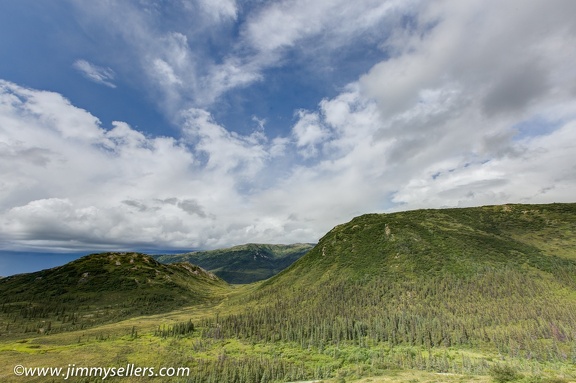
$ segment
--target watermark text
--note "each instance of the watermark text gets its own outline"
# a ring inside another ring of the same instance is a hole
[[[190,367],[139,367],[129,363],[129,364],[119,367],[94,367],[76,366],[76,364],[69,364],[65,367],[28,367],[21,365],[15,365],[13,371],[16,376],[29,377],[60,377],[64,380],[74,377],[99,377],[104,380],[110,377],[188,377],[190,374]]]

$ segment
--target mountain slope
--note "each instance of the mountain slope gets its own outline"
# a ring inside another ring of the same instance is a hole
[[[455,209],[419,210],[387,214],[369,214],[354,218],[348,223],[337,226],[324,236],[315,248],[269,283],[295,283],[294,279],[322,280],[333,271],[354,279],[371,275],[386,275],[393,278],[406,277],[429,277],[436,274],[470,276],[487,267],[519,266],[525,263],[539,270],[558,273],[563,266],[570,267],[576,258],[576,204],[551,204],[547,205],[510,205]]]
[[[283,272],[263,283],[257,292],[242,302],[250,308],[221,322],[230,333],[266,341],[283,340],[321,348],[345,342],[360,345],[378,344],[435,347],[465,346],[489,350],[498,354],[549,360],[576,360],[576,281],[576,204],[553,204],[549,205],[511,205],[458,209],[420,210],[389,214],[370,214],[355,218],[350,222],[336,227],[324,236],[312,250]]]
[[[312,244],[273,245],[269,244],[247,244],[230,248],[207,251],[201,251],[182,254],[153,256],[160,262],[169,263],[186,261],[200,266],[212,272],[229,283],[244,284],[266,279],[280,272],[302,256],[312,248]]]
[[[5,321],[23,324],[24,330],[17,325],[6,325],[10,332],[41,330],[46,331],[71,330],[137,315],[157,313],[188,305],[203,303],[216,298],[228,289],[228,285],[219,278],[197,266],[186,263],[167,265],[161,264],[149,256],[138,253],[100,253],[86,256],[62,266],[33,273],[10,276],[0,280],[1,318]]]

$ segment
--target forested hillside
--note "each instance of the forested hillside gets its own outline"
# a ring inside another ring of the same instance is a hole
[[[13,335],[21,333],[49,333],[81,329],[103,323],[120,320],[131,316],[164,312],[185,306],[209,301],[228,288],[227,284],[216,276],[194,265],[187,263],[168,265],[161,264],[149,256],[138,253],[102,253],[88,255],[63,266],[32,273],[16,275],[0,279],[0,335]]]
[[[390,214],[372,214],[359,217],[336,227],[322,238],[314,249],[281,274],[267,281],[251,295],[239,299],[250,309],[209,322],[219,326],[219,336],[243,339],[261,343],[289,342],[338,357],[340,348],[351,345],[363,350],[356,361],[366,368],[398,367],[450,371],[487,372],[490,360],[481,356],[483,352],[511,359],[513,363],[562,361],[568,364],[576,361],[576,204],[554,204],[549,205],[511,205],[461,209],[421,210]],[[453,348],[480,351],[455,358],[445,351]]]

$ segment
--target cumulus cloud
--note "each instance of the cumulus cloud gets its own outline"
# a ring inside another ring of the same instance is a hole
[[[300,153],[305,157],[314,157],[317,153],[317,147],[330,135],[329,130],[323,126],[317,113],[312,113],[300,110],[298,113],[298,121],[294,126],[292,130],[293,131],[293,135],[296,141],[296,146],[301,149]]]
[[[356,85],[357,89],[343,93],[335,99],[322,101],[318,112],[305,113],[293,130],[298,137],[299,126],[308,122],[310,115],[322,117],[314,126],[328,126],[332,131],[330,138],[319,143],[317,149],[325,153],[314,166],[318,173],[338,168],[345,179],[362,181],[360,185],[371,184],[370,191],[379,190],[381,194],[359,193],[372,207],[397,204],[396,208],[463,206],[487,203],[570,201],[569,186],[573,184],[575,163],[571,156],[575,146],[564,141],[576,116],[572,85],[575,73],[565,64],[575,58],[569,46],[576,24],[565,11],[575,6],[560,0],[552,8],[548,2],[536,2],[524,7],[521,2],[507,2],[504,9],[495,3],[440,1],[421,6],[412,31],[394,35],[383,43],[392,55],[389,59],[375,65]],[[539,121],[539,129],[529,129],[529,121]],[[518,125],[527,127],[519,137]]]
[[[33,249],[45,247],[56,249],[82,249],[135,247],[212,247],[229,245],[244,241],[247,237],[269,243],[279,238],[298,240],[298,235],[284,232],[281,223],[269,212],[255,209],[253,193],[257,193],[260,171],[282,144],[275,140],[269,142],[259,131],[247,136],[232,133],[215,123],[208,112],[195,108],[182,114],[183,128],[187,134],[181,139],[166,137],[149,137],[123,122],[115,122],[109,127],[105,127],[87,111],[77,108],[57,93],[24,88],[2,80],[0,84],[0,153],[7,161],[0,162],[0,231],[4,234],[3,249]]]
[[[0,189],[1,230],[30,245],[39,241],[45,244],[52,238],[54,245],[70,242],[70,246],[76,246],[75,241],[82,244],[121,243],[123,236],[133,237],[136,242],[148,242],[146,231],[172,224],[173,218],[156,216],[153,209],[145,209],[127,201],[146,201],[165,195],[167,199],[175,193],[193,199],[193,188],[182,195],[182,180],[186,178],[189,167],[194,166],[194,159],[189,150],[172,138],[164,137],[148,138],[120,121],[108,130],[101,127],[99,121],[84,110],[74,107],[59,94],[23,88],[11,83],[1,82],[0,135],[2,153],[10,156],[25,153],[19,160],[2,161],[0,169],[3,176]],[[134,207],[142,213],[144,217],[134,214]],[[162,193],[156,185],[165,185]]]
[[[107,86],[111,88],[116,88],[116,85],[112,82],[115,78],[115,72],[110,68],[106,67],[102,67],[92,64],[85,60],[80,59],[73,63],[73,67],[80,72],[83,76],[89,80],[99,84]]]
[[[123,121],[104,127],[94,115],[76,107],[59,94],[24,88],[8,82],[0,82],[0,228],[6,248],[53,246],[75,248],[102,246],[216,247],[248,242],[282,242],[315,241],[333,226],[359,214],[425,207],[462,206],[515,202],[571,202],[576,185],[576,74],[572,68],[576,55],[571,46],[576,32],[575,3],[570,0],[507,1],[363,2],[349,6],[350,20],[366,20],[364,27],[345,23],[347,12],[338,13],[334,2],[300,2],[295,0],[264,4],[239,27],[241,36],[228,55],[203,67],[203,54],[195,52],[193,34],[152,27],[154,17],[142,15],[124,2],[114,3],[137,21],[133,30],[123,29],[124,37],[132,42],[150,81],[172,108],[181,137],[149,137]],[[328,50],[365,38],[375,39],[387,56],[359,78],[312,110],[297,110],[289,132],[268,138],[263,119],[252,134],[240,134],[218,123],[208,109],[189,100],[205,95],[209,104],[225,91],[263,78],[263,68],[279,64],[287,49],[306,50],[325,41]],[[221,8],[212,20],[221,28],[239,12],[233,2],[221,2],[233,6]],[[389,32],[390,23],[402,26],[396,33]],[[365,9],[378,9],[374,15]]]
[[[262,138],[257,132],[251,136],[244,136],[231,132],[214,122],[210,113],[201,109],[192,108],[182,114],[184,132],[189,142],[195,145],[196,150],[206,156],[205,165],[206,169],[223,176],[232,173],[251,179],[261,170],[265,162],[267,154]]]
[[[464,206],[501,203],[508,201],[529,203],[563,201],[572,203],[573,199],[569,192],[575,186],[576,170],[572,153],[576,148],[574,141],[576,122],[572,121],[548,135],[528,138],[515,144],[523,150],[520,156],[508,156],[480,162],[462,164],[454,168],[438,170],[434,175],[431,167],[419,178],[415,178],[406,184],[404,188],[394,195],[394,200],[413,207],[440,206]]]

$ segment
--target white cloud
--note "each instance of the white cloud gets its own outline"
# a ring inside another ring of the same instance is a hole
[[[237,6],[235,0],[198,0],[203,10],[210,15],[210,17],[217,19],[227,18],[236,19],[238,11]]]
[[[576,24],[572,16],[576,3],[567,0],[507,1],[466,1],[409,2],[410,24],[399,33],[387,33],[388,23],[399,24],[396,2],[364,2],[350,11],[350,20],[365,19],[375,27],[347,25],[345,12],[339,14],[333,3],[288,1],[265,4],[241,26],[241,36],[231,53],[216,64],[194,51],[194,34],[145,28],[155,23],[126,4],[136,23],[122,32],[134,45],[156,89],[182,131],[182,138],[149,137],[119,121],[106,128],[89,112],[75,107],[58,94],[23,88],[7,82],[0,83],[0,229],[5,243],[13,247],[47,245],[75,247],[152,245],[186,247],[214,247],[249,242],[280,242],[315,241],[333,226],[361,213],[428,207],[459,206],[514,202],[571,202],[576,185],[576,101],[576,75],[571,66],[576,59],[572,45]],[[333,97],[322,100],[316,110],[300,110],[290,131],[271,139],[267,137],[263,120],[252,134],[240,135],[217,123],[209,112],[190,100],[205,94],[207,106],[225,91],[262,79],[262,69],[280,63],[286,48],[306,51],[321,42],[333,41],[325,50],[344,44],[329,37],[376,38],[380,32],[379,44],[390,56]],[[216,23],[226,23],[233,11],[223,10]],[[374,16],[365,9],[379,9]]]
[[[86,2],[77,0],[73,2],[86,24],[102,32],[102,25],[106,25],[105,33],[112,33],[121,46],[123,56],[131,59],[117,62],[126,64],[123,75],[134,76],[144,72],[147,88],[164,112],[170,117],[185,109],[212,107],[227,92],[264,80],[266,68],[281,66],[289,52],[301,57],[308,67],[322,71],[319,61],[329,56],[332,65],[337,67],[342,47],[352,46],[360,39],[378,42],[390,31],[396,17],[403,12],[410,12],[417,0],[367,0],[351,3],[343,0],[333,1],[313,1],[289,0],[251,4],[250,12],[242,18],[238,18],[239,8],[235,1],[224,0],[176,3],[187,22],[162,23],[162,13],[154,7],[144,7],[138,2]],[[213,43],[217,46],[206,45],[206,41]],[[224,50],[217,50],[220,43]],[[135,66],[142,70],[134,71]],[[237,29],[238,33],[230,32]]]
[[[92,64],[85,60],[80,59],[73,63],[73,67],[79,71],[84,77],[93,82],[107,86],[111,88],[116,88],[116,85],[112,82],[115,78],[115,72],[110,68],[106,67],[102,67]]]
[[[165,61],[161,59],[155,59],[152,64],[152,68],[158,81],[168,87],[176,85],[181,85],[182,82],[175,73],[173,68]]]
[[[575,160],[573,146],[566,143],[566,131],[576,118],[573,86],[574,72],[565,65],[575,58],[569,46],[576,31],[576,24],[566,11],[575,5],[559,0],[553,7],[547,2],[532,2],[529,7],[520,2],[511,2],[505,7],[483,1],[459,3],[447,1],[425,5],[419,15],[417,28],[411,33],[400,34],[387,42],[394,56],[374,66],[359,82],[358,87],[320,104],[321,119],[316,125],[338,127],[330,139],[323,141],[316,149],[326,154],[313,166],[320,185],[327,182],[326,193],[334,194],[335,181],[325,174],[336,169],[353,185],[366,186],[370,191],[349,191],[362,202],[356,208],[376,210],[393,202],[405,208],[474,205],[488,203],[570,201],[573,197],[569,191],[574,185]],[[522,132],[529,140],[516,139],[519,122],[537,120],[544,128]],[[305,115],[319,115],[312,111]]]
[[[59,94],[51,92],[41,92],[16,86],[15,84],[0,80],[1,101],[3,106],[3,110],[10,110],[16,107],[21,113],[13,114],[2,116],[6,119],[0,129],[9,136],[26,134],[25,140],[37,140],[27,127],[27,122],[38,120],[46,127],[46,132],[57,133],[68,139],[81,142],[92,141],[101,136],[102,132],[97,118],[86,113],[82,110],[71,105],[68,100],[63,99]]]
[[[552,3],[537,1],[528,5],[519,1],[510,1],[505,4],[475,1],[463,3],[440,1],[429,4],[419,16],[420,28],[416,33],[388,43],[406,47],[398,55],[375,66],[362,82],[369,95],[376,98],[386,116],[390,116],[413,105],[422,89],[436,89],[452,81],[467,87],[465,91],[471,91],[487,113],[496,112],[490,108],[521,109],[556,86],[565,87],[551,81],[559,75],[550,70],[550,66],[562,70],[563,81],[567,75],[572,78],[564,60],[573,58],[574,54],[567,47],[574,33],[574,22],[567,16],[574,4],[566,1],[559,0]],[[435,23],[435,27],[428,31],[429,25]]]
[[[180,141],[169,137],[148,137],[123,122],[114,122],[109,129],[101,127],[99,121],[86,111],[73,106],[59,94],[23,88],[12,83],[2,82],[0,89],[0,154],[5,161],[0,162],[0,232],[4,233],[3,247],[13,249],[50,247],[60,249],[84,249],[134,247],[205,247],[231,245],[248,238],[268,242],[281,238],[297,241],[298,235],[285,232],[274,214],[253,209],[260,188],[259,181],[263,167],[286,143],[280,138],[269,143],[259,130],[252,135],[244,136],[231,133],[215,123],[207,111],[192,109],[181,115],[186,137]]]
[[[316,113],[311,113],[304,111],[298,111],[298,122],[293,126],[292,133],[296,140],[296,146],[301,149],[300,153],[305,157],[312,157],[316,156],[318,146],[329,137],[330,133],[328,129],[321,123],[319,115]]]
[[[372,32],[381,33],[389,26],[382,21],[387,21],[394,12],[408,9],[415,1],[376,1],[368,0],[353,2],[341,0],[308,1],[302,0],[285,0],[267,4],[250,17],[243,29],[243,34],[247,44],[260,52],[271,52],[279,49],[290,48],[297,44],[310,44],[309,39],[315,39],[312,43],[318,48],[318,37],[324,43],[328,43],[330,49],[350,44],[351,40],[359,35],[366,37]]]
[[[190,109],[182,115],[184,119],[184,131],[188,139],[194,144],[197,151],[206,155],[206,169],[223,176],[232,172],[248,179],[254,177],[263,166],[267,156],[266,150],[263,144],[253,137],[245,137],[228,131],[223,127],[215,123],[209,113],[200,109]]]
[[[399,34],[386,43],[394,54],[389,59],[374,66],[366,75],[335,98],[322,100],[317,111],[301,111],[292,132],[296,148],[308,148],[307,164],[296,167],[289,178],[282,182],[282,190],[276,190],[261,201],[290,200],[290,195],[300,195],[289,202],[300,219],[313,225],[367,212],[428,207],[461,206],[514,202],[535,202],[573,201],[576,173],[575,147],[571,136],[576,118],[573,83],[574,73],[565,63],[573,60],[574,52],[567,47],[575,32],[575,23],[565,10],[573,6],[561,1],[551,8],[547,2],[536,2],[518,12],[514,6],[504,8],[481,1],[460,3],[448,1],[425,5],[418,16],[416,28],[410,33]]]
[[[414,178],[400,191],[394,196],[394,200],[416,208],[432,206],[467,206],[508,202],[547,203],[556,201],[565,202],[573,202],[572,190],[576,185],[576,166],[573,155],[576,151],[575,136],[576,121],[572,121],[549,135],[528,138],[516,144],[524,151],[520,156],[509,156],[483,162],[465,164],[450,169],[437,172],[433,178],[430,170],[421,174],[421,178]]]
[[[11,159],[1,163],[0,204],[2,231],[30,246],[38,241],[46,244],[51,239],[56,247],[70,242],[71,247],[123,242],[131,236],[136,242],[153,243],[154,238],[161,241],[186,237],[180,233],[169,234],[164,226],[179,217],[158,217],[148,211],[146,216],[136,217],[121,201],[129,199],[141,199],[145,201],[177,195],[183,200],[193,200],[195,182],[184,182],[195,163],[192,153],[184,146],[171,138],[164,137],[148,138],[119,121],[110,131],[102,128],[97,120],[86,111],[76,108],[58,94],[27,89],[2,81],[0,101],[0,145]],[[186,192],[183,184],[191,188]]]

